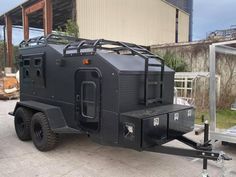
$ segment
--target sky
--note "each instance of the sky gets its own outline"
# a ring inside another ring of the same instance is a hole
[[[236,8],[236,0],[192,0],[194,1],[193,20],[193,39],[197,40],[205,38],[207,34],[211,32],[216,30],[229,28],[233,25],[236,25],[236,12],[235,14]]]
[[[0,5],[1,3],[0,10],[0,14],[4,14],[3,13],[8,11],[20,4],[24,2],[25,1],[27,0],[0,0]]]
[[[194,0],[193,15],[193,40],[200,40],[206,38],[207,34],[211,32],[216,30],[229,28],[233,25],[236,25],[236,15],[235,11],[236,7],[236,0]],[[25,1],[26,0],[0,0],[0,14],[2,14],[7,11],[13,8]],[[18,43],[22,40],[23,36],[23,32],[19,29],[16,29],[12,32],[16,35],[13,36],[13,42],[14,44]],[[39,35],[43,33],[33,32],[31,30],[30,35],[31,37]],[[0,29],[1,30],[0,35],[1,37],[2,35],[2,29]]]
[[[1,3],[0,10],[0,15],[1,15],[6,12],[21,4],[27,0],[0,0],[0,5]],[[13,27],[13,44],[18,45],[23,39],[23,30],[21,29],[14,29]],[[43,35],[43,32],[36,32],[31,30],[30,33],[30,37],[34,37],[38,36]],[[0,39],[4,38],[3,37],[3,31],[1,26],[0,28]]]

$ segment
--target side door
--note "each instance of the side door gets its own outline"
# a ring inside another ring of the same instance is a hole
[[[75,77],[75,104],[76,118],[78,122],[80,127],[86,131],[97,131],[99,130],[100,120],[101,98],[101,76],[100,72],[96,69],[81,69],[76,72]]]

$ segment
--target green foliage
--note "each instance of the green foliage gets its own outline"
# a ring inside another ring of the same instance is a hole
[[[70,19],[68,20],[67,20],[66,24],[63,26],[57,27],[59,28],[55,31],[59,34],[66,35],[74,37],[79,37],[79,28],[76,23],[77,22],[75,22]]]
[[[13,46],[13,63],[14,67],[18,69],[19,65],[18,67],[19,62],[18,64],[18,59],[20,54],[19,51],[19,47],[17,46]]]
[[[177,72],[184,72],[188,71],[188,67],[186,62],[182,59],[175,55],[175,54],[168,51],[167,51],[163,57],[165,61],[165,64],[169,67],[176,71]]]
[[[6,64],[5,63],[4,48],[4,41],[0,41],[0,70],[4,68],[2,67],[5,67]],[[13,64],[16,68],[17,64],[16,62],[18,55],[19,57],[19,47],[17,46],[13,46]]]
[[[236,125],[236,111],[234,111],[227,109],[220,109],[222,110],[217,110],[216,115],[217,116],[216,123],[217,128],[225,129],[230,128]],[[196,113],[196,118],[195,123],[198,124],[202,124],[201,121],[201,115],[203,115],[206,117],[204,118],[209,118],[209,113],[206,111],[199,111],[199,109]]]

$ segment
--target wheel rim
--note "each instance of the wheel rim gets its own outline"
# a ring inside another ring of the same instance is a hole
[[[43,131],[42,127],[39,123],[35,123],[34,127],[34,131],[35,137],[37,141],[42,141],[43,137]]]
[[[25,124],[22,117],[18,117],[16,120],[16,125],[18,132],[18,133],[22,134],[23,133],[25,128]]]

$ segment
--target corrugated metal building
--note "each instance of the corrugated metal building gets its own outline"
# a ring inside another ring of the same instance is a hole
[[[187,0],[26,0],[26,2],[6,13],[8,17],[10,17],[13,25],[19,25],[23,24],[24,16],[20,17],[23,9],[27,9],[25,14],[29,20],[28,26],[38,28],[45,28],[45,21],[48,20],[49,25],[46,31],[50,33],[50,26],[54,30],[65,23],[67,19],[71,19],[76,20],[80,30],[80,37],[85,38],[97,39],[100,38],[130,42],[148,46],[158,44],[166,43],[185,42],[189,41],[190,29],[190,16],[189,11],[184,8],[186,4],[182,2]],[[50,17],[43,17],[47,11],[41,10],[45,7],[44,2],[51,4],[48,10],[48,12],[52,14],[52,22],[50,22]],[[5,13],[0,16],[0,24],[4,24],[4,19]],[[24,37],[28,39],[29,35],[26,29]]]
[[[189,25],[190,17],[188,13],[169,3],[163,0],[76,0],[77,14],[77,22],[80,29],[80,37],[85,38],[93,38],[91,39],[104,38],[114,40],[118,40],[135,43],[148,46],[155,44],[165,43],[184,42],[189,41]]]
[[[190,15],[185,10],[170,3],[165,0],[25,0],[24,4],[19,5],[11,10],[0,15],[0,25],[3,25],[6,33],[5,37],[6,41],[6,52],[5,62],[8,66],[12,66],[13,62],[12,31],[13,26],[23,26],[24,38],[25,40],[29,39],[29,27],[43,28],[46,36],[54,30],[61,26],[65,25],[66,21],[69,19],[76,21],[79,27],[80,34],[80,38],[98,39],[102,38],[106,39],[130,42],[146,46],[166,43],[185,42],[189,41],[190,27]],[[174,0],[178,2],[183,0]]]

